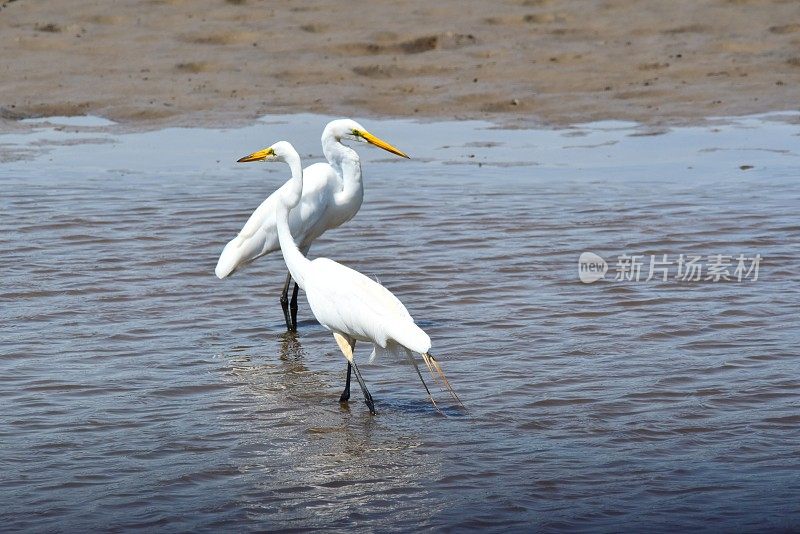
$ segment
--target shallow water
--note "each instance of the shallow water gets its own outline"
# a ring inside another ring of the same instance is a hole
[[[435,414],[410,367],[389,360],[360,365],[380,413],[370,417],[356,386],[349,408],[337,403],[346,367],[329,333],[315,323],[302,297],[298,337],[286,336],[277,297],[284,273],[280,256],[268,257],[223,282],[212,275],[217,256],[256,205],[288,175],[283,165],[235,165],[236,158],[283,138],[293,141],[308,162],[319,160],[318,134],[327,117],[268,117],[248,128],[222,131],[177,129],[124,135],[100,120],[38,126],[31,132],[0,135],[0,255],[2,259],[0,397],[0,516],[4,530],[147,529],[197,531],[359,527],[374,530],[489,528],[493,530],[755,530],[800,528],[800,371],[798,360],[800,186],[797,182],[800,127],[770,116],[745,118],[716,126],[653,131],[625,123],[601,123],[554,131],[501,130],[479,122],[421,124],[408,121],[363,121],[370,130],[414,156],[410,162],[362,147],[367,198],[357,218],[315,243],[311,256],[329,256],[376,277],[401,299],[434,341],[434,350],[469,411],[446,407],[447,418]],[[621,255],[762,255],[757,281],[614,281],[615,261]],[[610,262],[605,280],[585,285],[578,279],[578,256],[588,250]],[[364,361],[370,350],[361,345],[356,356]]]

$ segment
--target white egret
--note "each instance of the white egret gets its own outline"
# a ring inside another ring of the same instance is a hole
[[[366,403],[371,412],[375,414],[374,403],[353,357],[353,350],[357,340],[373,343],[372,359],[378,354],[404,354],[414,366],[432,402],[436,406],[412,353],[420,353],[434,379],[439,379],[456,401],[460,403],[437,361],[430,353],[431,342],[429,336],[417,325],[402,303],[385,287],[362,274],[328,258],[307,259],[292,237],[290,213],[302,208],[301,202],[305,196],[304,179],[299,156],[290,143],[282,141],[245,157],[239,161],[284,161],[290,166],[292,177],[280,191],[276,203],[276,224],[281,250],[292,279],[304,290],[310,307],[316,319],[331,332],[348,362],[347,378],[340,402],[349,400],[351,371],[354,370]]]
[[[354,150],[342,144],[343,140],[369,143],[402,157],[409,158],[405,153],[373,135],[357,122],[349,119],[338,119],[327,124],[321,137],[323,152],[329,163],[319,163],[308,166],[304,171],[304,185],[299,208],[291,212],[290,227],[303,253],[307,254],[313,241],[330,229],[338,227],[351,219],[358,212],[363,200],[363,189],[360,159]],[[275,216],[279,195],[290,186],[288,182],[264,200],[253,213],[237,236],[224,247],[215,270],[215,275],[221,279],[227,277],[237,269],[280,248],[275,221]],[[297,300],[298,285],[295,284],[291,302],[291,317],[288,293],[292,275],[288,272],[280,300],[288,330],[296,330]],[[240,162],[253,161],[243,157]]]

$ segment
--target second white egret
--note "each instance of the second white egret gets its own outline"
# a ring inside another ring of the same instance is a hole
[[[406,154],[370,133],[358,123],[350,119],[338,119],[327,124],[321,137],[323,152],[329,163],[319,163],[308,166],[303,172],[304,182],[300,204],[291,214],[289,224],[301,250],[307,255],[313,241],[330,229],[338,227],[353,218],[363,202],[363,188],[360,158],[354,150],[342,144],[343,140],[368,143],[408,159]],[[238,235],[225,246],[214,272],[221,279],[230,275],[237,269],[260,257],[280,249],[275,217],[280,195],[290,187],[291,179],[266,199],[261,204],[252,214]],[[288,331],[297,330],[297,298],[298,286],[296,282],[290,304],[288,293],[291,281],[291,273],[287,273],[280,300]],[[239,159],[239,162],[260,161],[264,159],[259,153]]]

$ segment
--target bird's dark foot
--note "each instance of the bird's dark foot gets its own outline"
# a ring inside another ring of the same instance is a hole
[[[372,415],[376,415],[376,413],[373,400],[371,396],[372,395],[365,397],[365,402],[369,409]]]
[[[288,297],[281,296],[280,302],[284,317],[287,329],[287,331],[294,331],[292,323],[289,312],[289,302]]]
[[[340,404],[348,401],[350,397],[351,374],[352,372],[352,363],[348,362],[346,377],[346,383],[342,393],[340,397]]]
[[[297,300],[298,298],[299,286],[295,283],[291,299],[289,305],[290,316],[291,324],[290,330],[296,333],[297,329],[297,322],[298,304]]]

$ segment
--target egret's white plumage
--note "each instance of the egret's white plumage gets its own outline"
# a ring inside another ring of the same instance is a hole
[[[290,215],[290,225],[303,250],[308,250],[312,242],[328,229],[341,225],[354,216],[358,208],[353,209],[354,201],[337,203],[336,194],[341,188],[340,180],[330,165],[319,163],[305,168],[304,189],[300,204]],[[219,258],[215,271],[216,276],[221,279],[227,277],[236,270],[260,257],[280,249],[275,222],[275,216],[278,198],[289,185],[288,181],[261,203],[251,215],[238,235],[225,246]]]
[[[361,273],[327,258],[318,258],[306,263],[305,286],[300,286],[305,290],[310,307],[318,321],[329,330],[343,334],[353,339],[374,343],[375,355],[385,350],[393,351],[395,344],[417,353],[427,353],[431,347],[430,337],[416,325],[404,305],[385,287]]]
[[[292,211],[289,222],[292,233],[302,250],[308,251],[313,241],[330,229],[338,227],[351,219],[359,210],[363,200],[363,187],[360,160],[357,152],[341,143],[342,139],[370,143],[403,157],[408,157],[402,152],[366,131],[359,123],[349,119],[338,119],[330,122],[324,129],[321,140],[324,154],[329,163],[318,163],[308,166],[303,172],[303,190],[300,205]],[[287,182],[265,200],[253,213],[237,236],[224,247],[215,270],[215,275],[221,279],[227,277],[237,269],[280,248],[275,223],[275,216],[278,199],[291,183]]]
[[[276,228],[283,256],[293,279],[305,291],[309,305],[315,317],[324,327],[332,332],[349,363],[354,368],[368,404],[373,411],[372,401],[353,359],[352,349],[357,340],[373,343],[373,354],[384,352],[403,353],[417,366],[411,353],[420,353],[434,377],[439,377],[457,400],[438,363],[429,353],[431,342],[429,336],[417,325],[403,304],[387,289],[377,282],[350,268],[327,258],[307,259],[292,236],[290,215],[305,196],[304,179],[299,156],[290,143],[282,141],[247,157],[255,159],[288,162],[293,177],[281,190],[276,203]],[[349,396],[349,378],[348,374],[347,398]]]

